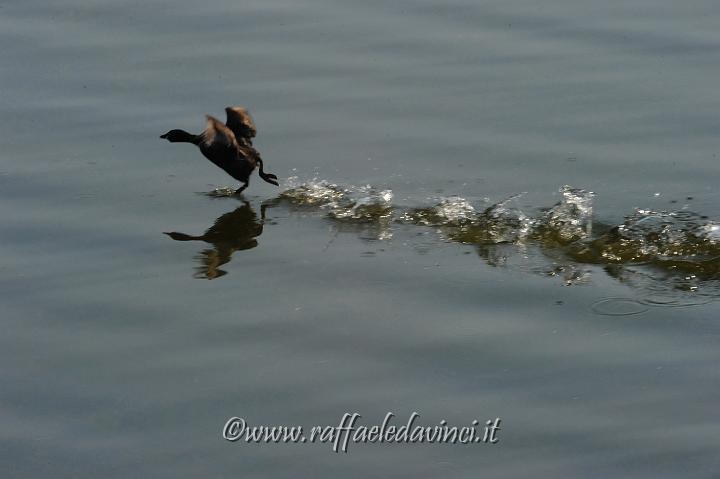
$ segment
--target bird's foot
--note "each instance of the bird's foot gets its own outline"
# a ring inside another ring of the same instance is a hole
[[[280,186],[277,180],[277,176],[273,174],[260,173],[261,178],[265,181],[276,186]]]

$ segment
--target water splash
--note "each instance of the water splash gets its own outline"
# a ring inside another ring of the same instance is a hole
[[[296,177],[291,177],[286,180],[285,187],[287,188],[280,194],[280,198],[288,201],[297,206],[324,206],[331,203],[343,200],[349,192],[347,190],[325,180],[314,179],[306,182],[302,182]]]
[[[544,219],[543,229],[545,234],[561,243],[566,244],[589,237],[592,233],[592,201],[595,193],[581,189],[577,189],[566,185],[559,190],[562,195],[561,202],[552,208],[546,215]]]
[[[461,226],[475,223],[477,220],[477,213],[475,209],[469,201],[461,197],[453,196],[441,198],[438,204],[431,207],[411,209],[403,214],[399,219],[400,222],[429,226]]]
[[[618,225],[604,225],[593,220],[593,192],[565,185],[559,189],[561,200],[546,210],[535,208],[529,210],[520,203],[523,194],[513,195],[488,207],[489,200],[480,200],[481,207],[469,199],[457,196],[441,197],[430,207],[402,208],[393,203],[394,196],[391,190],[369,186],[342,185],[315,178],[306,182],[292,176],[286,182],[284,191],[269,205],[283,205],[308,212],[322,212],[338,232],[353,231],[370,240],[387,240],[393,238],[393,225],[429,227],[445,241],[474,245],[479,256],[490,265],[517,269],[560,279],[564,285],[588,284],[597,270],[594,265],[602,266],[607,274],[626,284],[643,291],[649,302],[678,305],[697,304],[706,300],[700,293],[720,297],[720,226],[706,217],[687,210],[671,211],[637,210]],[[220,189],[218,194],[225,194],[228,190]]]
[[[485,231],[487,238],[492,243],[519,243],[523,242],[536,225],[537,222],[524,212],[517,202],[525,193],[521,193],[512,196],[496,204],[491,206],[484,211],[479,226],[479,231]]]
[[[638,210],[633,214],[628,216],[622,224],[612,228],[592,241],[576,245],[569,249],[570,256],[576,260],[601,264],[645,264],[661,270],[670,271],[680,274],[688,273],[700,279],[720,279],[720,241],[716,238],[717,225],[704,216],[685,210],[670,212],[659,212],[648,210]]]
[[[235,195],[236,189],[228,187],[219,187],[207,192],[198,192],[199,195],[206,196],[213,198],[224,198],[231,197]]]
[[[370,222],[389,220],[393,212],[393,194],[391,190],[377,190],[369,185],[362,187],[349,189],[342,201],[336,201],[330,204],[330,215],[337,219]]]
[[[296,208],[317,208],[326,211],[327,217],[341,223],[345,226],[357,225],[368,233],[366,237],[370,239],[388,240],[392,238],[392,222],[394,210],[393,203],[393,192],[388,189],[378,189],[369,185],[363,186],[342,186],[316,178],[302,183],[297,177],[287,179],[287,189],[280,194],[280,200],[288,202]]]
[[[693,261],[710,258],[720,254],[720,245],[716,237],[717,225],[709,222],[705,217],[689,211],[663,212],[658,212],[647,210],[638,210],[635,214],[628,217],[624,223],[618,226],[616,242],[641,259],[674,260],[681,260],[688,259]]]

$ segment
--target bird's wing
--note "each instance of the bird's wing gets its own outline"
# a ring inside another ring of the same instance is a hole
[[[202,134],[202,140],[206,147],[224,147],[236,149],[238,146],[236,138],[232,131],[218,120],[210,115],[206,115],[207,121],[207,126],[205,130]]]
[[[202,140],[199,146],[201,150],[211,161],[217,164],[227,164],[237,159],[239,147],[233,132],[224,125],[218,120],[210,115],[206,115],[207,121],[207,126],[201,135]]]
[[[228,107],[225,109],[227,117],[226,125],[235,135],[240,142],[244,138],[248,143],[252,143],[252,138],[256,136],[257,130],[252,118],[245,108],[240,106],[233,107]]]

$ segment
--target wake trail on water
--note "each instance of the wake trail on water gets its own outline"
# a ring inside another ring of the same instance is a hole
[[[602,266],[606,272],[629,285],[648,290],[655,295],[652,304],[685,305],[720,296],[720,224],[686,208],[674,211],[636,210],[628,214],[621,224],[604,224],[593,219],[593,192],[565,185],[559,189],[561,200],[548,208],[528,208],[521,205],[522,193],[512,195],[495,203],[480,205],[459,196],[438,197],[428,206],[400,206],[395,203],[392,190],[369,186],[344,185],[317,178],[305,181],[292,177],[287,179],[280,194],[264,204],[320,214],[339,225],[356,225],[372,233],[368,239],[390,241],[398,228],[421,227],[433,229],[440,240],[474,246],[485,261],[494,266],[516,267],[545,275],[559,277],[568,285],[588,282],[588,265]],[[662,296],[669,291],[691,293],[693,299]],[[219,189],[207,194],[211,196],[229,196],[234,190]]]

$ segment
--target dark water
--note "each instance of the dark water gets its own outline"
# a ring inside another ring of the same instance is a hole
[[[0,4],[2,134],[0,138],[2,360],[0,400],[2,477],[660,477],[717,477],[720,374],[718,189],[720,41],[716,1],[389,2],[265,1],[40,2],[33,0]],[[336,425],[345,412],[360,412],[363,425],[378,425],[390,410],[401,424],[415,410],[421,425],[469,425],[473,419],[503,418],[497,445],[351,444],[347,454],[334,454],[329,444],[252,445],[222,440],[222,426],[231,415],[256,425]],[[228,197],[221,188],[238,186],[187,145],[170,145],[157,137],[172,127],[201,131],[205,112],[221,117],[225,105],[247,105],[260,129],[255,143],[270,170],[284,180],[279,190],[255,178],[243,198]]]

